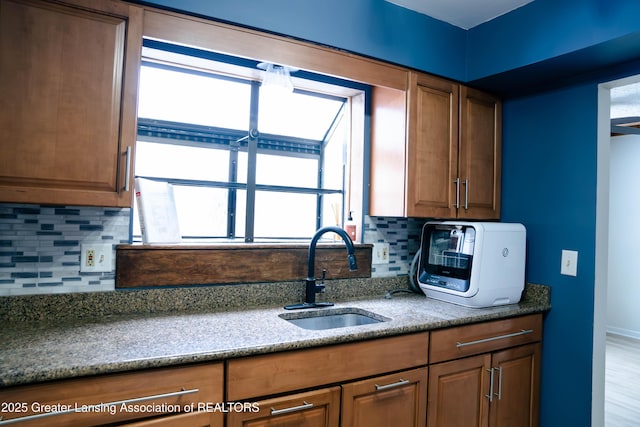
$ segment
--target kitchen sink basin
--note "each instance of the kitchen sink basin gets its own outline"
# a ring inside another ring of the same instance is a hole
[[[327,309],[307,312],[285,313],[278,316],[283,319],[299,327],[310,330],[322,330],[363,325],[372,324],[388,321],[390,319],[362,309],[356,308],[337,308],[335,309]]]

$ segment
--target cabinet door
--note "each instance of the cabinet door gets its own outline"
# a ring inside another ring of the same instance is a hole
[[[222,413],[220,412],[214,415],[206,412],[193,412],[195,413],[182,414],[173,416],[169,416],[157,418],[126,424],[127,427],[223,427],[224,423],[224,418]]]
[[[17,202],[111,206],[131,206],[131,185],[126,189],[132,175],[130,165],[135,135],[137,83],[142,37],[142,9],[119,2],[107,0],[67,0],[68,4],[40,1],[0,0],[0,130],[0,202]]]
[[[450,427],[455,426],[474,427],[488,427],[489,415],[489,399],[491,356],[488,354],[437,364],[429,366],[428,407],[428,427]]]
[[[527,426],[532,427],[538,425],[541,346],[539,343],[514,348],[495,353],[492,360],[492,365],[494,369],[494,398],[492,402],[490,418],[492,427]]]
[[[257,402],[258,411],[230,412],[227,417],[227,427],[330,427],[335,427],[339,426],[340,408],[340,387],[332,387],[298,394],[285,396]]]
[[[500,219],[501,177],[501,104],[499,99],[483,92],[462,86],[460,90],[460,143],[459,164],[460,192],[461,206],[458,212],[458,217],[462,218],[485,219]]]
[[[372,87],[371,112],[370,183],[369,216],[386,216],[401,217],[406,216],[406,190],[407,154],[406,150],[407,126],[407,91],[380,87]]]
[[[429,217],[452,218],[456,217],[456,179],[458,175],[458,108],[459,86],[453,82],[422,74],[412,73],[409,92],[408,159],[406,215],[412,217]]]
[[[136,422],[151,422],[149,418],[157,417],[157,421],[168,422],[192,409],[197,410],[201,402],[223,402],[224,368],[222,363],[212,363],[119,373],[89,377],[84,377],[4,388],[0,388],[0,402],[22,402],[22,411],[5,412],[5,406],[0,407],[0,418],[8,423],[13,422],[22,427],[79,427],[101,425],[119,425]],[[220,412],[200,412],[196,418],[201,425],[220,426],[222,418]],[[183,417],[192,422],[192,417]]]
[[[426,402],[427,367],[342,385],[342,427],[414,427],[426,425]]]

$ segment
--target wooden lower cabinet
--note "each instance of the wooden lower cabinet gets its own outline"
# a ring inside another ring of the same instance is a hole
[[[255,414],[248,411],[227,414],[227,427],[298,426],[389,427],[424,427],[426,420],[426,397],[429,332],[422,332],[412,334],[299,350],[227,360],[227,400],[259,403],[260,411]]]
[[[219,414],[213,417],[209,412],[195,412],[193,413],[188,413],[151,419],[125,424],[128,427],[223,427],[222,414]]]
[[[533,344],[502,351],[494,354],[492,358],[492,364],[498,383],[494,388],[494,398],[491,403],[490,412],[490,426],[537,426],[539,422],[539,399],[540,377],[541,344]]]
[[[341,427],[424,427],[426,423],[427,367],[346,384],[342,385],[342,400]]]
[[[426,427],[427,367],[415,369],[316,390],[263,400],[255,403],[259,410],[255,412],[248,411],[228,413],[227,418],[227,427],[285,427],[292,426],[315,427]]]
[[[227,427],[286,427],[290,426],[309,427],[338,427],[340,416],[340,387],[335,386],[317,390],[259,401],[256,406],[259,410],[255,412],[247,411],[229,413],[227,417]]]
[[[0,402],[21,402],[22,406],[0,413],[2,422],[20,421],[21,426],[66,426],[125,425],[133,427],[378,427],[536,427],[538,422],[540,375],[542,314],[520,317],[372,340],[233,359],[225,361],[55,381],[0,389]],[[79,411],[69,408],[84,407],[94,410]],[[149,409],[141,411],[134,409],[142,406]]]
[[[224,374],[222,362],[187,366],[182,366],[86,377],[4,388],[0,389],[0,402],[14,402],[14,405],[4,405],[0,414],[1,424],[13,422],[22,427],[36,426],[59,427],[110,425],[127,425],[143,427],[223,427],[224,413],[220,411],[200,411],[203,402],[222,403]]]
[[[433,427],[439,426],[446,427],[460,426],[471,427],[488,426],[488,400],[483,397],[489,393],[489,382],[487,378],[487,371],[490,367],[490,355],[482,355],[469,358],[436,364],[429,367],[428,404],[428,426]]]
[[[231,401],[259,402],[259,412],[227,413],[227,427],[302,426],[380,427],[536,427],[538,422],[542,326],[542,314],[517,317],[453,327],[434,331],[346,344],[227,360],[227,399]]]
[[[535,343],[471,357],[436,364],[429,366],[428,407],[428,427],[478,426],[505,427],[515,426],[522,427],[533,427],[538,425],[541,344]]]

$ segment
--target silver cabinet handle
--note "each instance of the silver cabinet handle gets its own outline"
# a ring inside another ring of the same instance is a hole
[[[117,406],[126,405],[143,401],[180,396],[199,392],[199,389],[193,389],[185,390],[179,391],[142,397],[109,402],[105,403],[80,405],[71,409],[51,412],[40,413],[23,417],[4,420],[0,420],[0,426],[6,425],[19,422],[45,418],[47,417],[74,413],[83,412],[85,408],[89,407],[98,409],[101,408],[107,408],[111,406]]]
[[[271,415],[280,415],[303,410],[308,409],[314,407],[314,403],[308,403],[304,400],[302,405],[281,409],[276,409],[272,407],[271,410]]]
[[[488,398],[490,403],[493,401],[493,397],[494,391],[493,393],[494,387],[494,368],[487,369],[488,373],[489,371],[490,379],[490,387],[489,394],[484,396]]]
[[[477,340],[465,342],[457,342],[456,345],[457,348],[461,348],[467,346],[479,344],[496,340],[504,339],[533,333],[533,330],[524,330],[524,329],[517,332],[496,336]]]
[[[502,368],[500,367],[496,367],[498,368],[492,368],[498,371],[498,391],[496,394],[498,398],[498,400],[501,400],[502,390]]]
[[[465,190],[465,202],[464,209],[467,210],[468,210],[468,206],[469,190],[469,180],[467,179],[466,178],[464,182]]]
[[[453,181],[456,186],[456,198],[455,207],[457,210],[460,206],[460,180],[461,179],[457,178]]]
[[[397,387],[404,385],[409,384],[409,380],[401,379],[400,380],[394,383],[389,384],[385,385],[381,385],[375,384],[376,391],[380,391],[389,389]]]
[[[131,146],[128,146],[126,150],[126,159],[125,176],[125,180],[124,191],[128,192],[130,188],[130,183],[131,161]]]

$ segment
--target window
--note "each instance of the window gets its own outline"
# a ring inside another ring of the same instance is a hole
[[[300,71],[295,73],[295,91],[291,94],[274,96],[263,91],[257,62],[204,51],[145,40],[139,86],[138,133],[135,170],[136,176],[170,183],[173,187],[182,239],[257,241],[309,239],[320,226],[342,224],[344,216],[350,141],[351,97],[362,96],[365,86]],[[140,237],[137,209],[133,208],[134,239]]]

